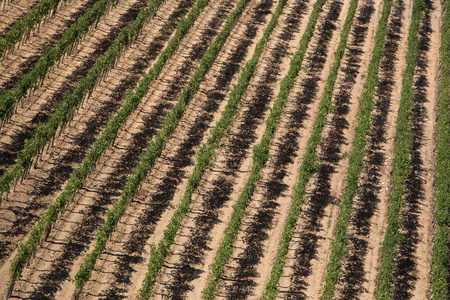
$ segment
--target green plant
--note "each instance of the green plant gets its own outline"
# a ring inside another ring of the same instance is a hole
[[[449,281],[450,259],[450,251],[448,247],[450,238],[450,152],[450,51],[450,1],[443,2],[445,12],[443,19],[443,23],[441,39],[441,72],[439,88],[438,118],[437,121],[437,142],[435,168],[436,168],[435,182],[436,192],[435,197],[436,209],[435,216],[437,227],[434,241],[432,259],[432,299],[450,299]]]
[[[147,173],[153,166],[157,157],[159,157],[167,140],[175,129],[184,114],[186,108],[198,89],[201,82],[222,48],[232,29],[234,23],[239,17],[249,0],[241,0],[234,12],[230,14],[227,21],[218,36],[210,46],[201,60],[199,66],[195,71],[188,84],[183,90],[177,103],[164,121],[161,129],[143,154],[141,160],[130,177],[119,200],[115,203],[113,208],[108,212],[106,223],[100,227],[97,233],[96,242],[94,250],[87,255],[84,262],[75,276],[75,284],[78,290],[81,291],[85,283],[89,278],[98,257],[105,248],[107,240],[117,225],[118,222],[125,212],[131,200],[140,184],[145,178]],[[190,29],[205,7],[209,2],[209,0],[200,0],[195,5],[190,12],[187,18],[182,20],[179,27],[180,32],[186,32]],[[177,214],[171,220],[176,220],[181,217]],[[156,251],[156,247],[152,247],[152,254]],[[165,235],[170,234],[165,231]],[[173,226],[169,229],[174,230]],[[165,57],[164,53],[161,57]],[[176,35],[180,33],[177,31]]]

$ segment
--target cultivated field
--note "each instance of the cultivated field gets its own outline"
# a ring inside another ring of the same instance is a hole
[[[450,0],[16,0],[0,0],[0,299],[426,299],[445,300],[450,298]]]

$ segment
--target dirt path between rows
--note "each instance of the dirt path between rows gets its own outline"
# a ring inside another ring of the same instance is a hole
[[[416,252],[417,264],[417,279],[412,299],[425,299],[430,296],[431,280],[431,263],[432,247],[434,233],[433,226],[433,221],[434,193],[435,189],[433,185],[435,168],[435,155],[434,150],[436,145],[435,136],[435,125],[438,96],[439,68],[439,60],[436,58],[441,56],[440,50],[441,38],[441,18],[443,9],[441,1],[433,1],[434,10],[431,13],[431,23],[432,33],[430,39],[430,50],[428,54],[428,61],[429,67],[427,71],[429,77],[428,100],[430,101],[424,103],[425,110],[427,114],[422,135],[427,138],[423,142],[423,163],[424,201],[421,203],[419,220],[418,243]]]
[[[201,297],[202,291],[207,286],[210,273],[209,268],[220,245],[219,240],[224,236],[215,233],[223,232],[227,222],[216,220],[222,216],[230,217],[232,210],[232,205],[237,199],[248,176],[251,165],[251,151],[246,151],[241,157],[228,150],[221,149],[217,155],[215,166],[212,170],[206,172],[200,190],[194,194],[192,208],[182,225],[171,250],[171,254],[167,260],[155,287],[155,298],[163,298],[170,295],[188,299]],[[279,80],[285,75],[289,67],[285,54],[294,52],[306,25],[301,21],[312,7],[300,1],[288,4],[283,13],[261,60],[270,65],[270,69],[263,70],[259,65],[254,81],[258,82],[255,87],[248,91],[243,100],[243,105],[238,116],[230,137],[234,147],[242,147],[246,149],[251,149],[253,142],[249,145],[233,142],[238,139],[242,139],[245,134],[241,133],[243,124],[252,114],[248,115],[247,110],[252,111],[253,102],[269,94],[271,100],[278,92]],[[268,89],[262,78],[272,78],[267,74],[269,70],[276,74],[270,81],[266,79],[273,92]],[[258,128],[253,131],[255,136],[262,136],[264,124],[259,123]],[[261,95],[260,90],[265,90],[267,94]],[[237,173],[234,175],[224,175],[228,173]],[[241,168],[239,162],[244,159]],[[231,143],[226,140],[222,143]]]
[[[230,49],[239,38],[239,30],[233,30],[223,49],[209,71],[181,121],[179,125],[166,144],[165,149],[148,176],[149,181],[144,182],[134,201],[130,204],[127,213],[119,223],[119,228],[113,236],[105,251],[100,257],[91,281],[87,283],[86,293],[82,296],[89,298],[101,295],[108,297],[114,297],[125,294],[134,297],[141,286],[147,267],[145,262],[148,258],[148,243],[161,238],[162,230],[155,229],[155,226],[165,226],[169,220],[174,208],[181,197],[179,193],[183,191],[186,185],[186,178],[185,174],[190,172],[194,146],[199,143],[211,120],[212,114],[224,97],[232,78],[226,76],[232,76],[240,67],[232,62],[227,69]],[[164,90],[163,94],[152,95],[151,100],[154,111],[168,109],[178,97],[181,87],[176,82],[185,84],[182,75],[187,66],[184,62],[177,70],[172,65],[168,71],[170,77],[176,75],[165,88],[161,86],[155,87],[158,91]],[[220,13],[208,10],[204,18],[210,25],[215,24],[234,8],[233,3],[219,1],[215,5],[220,4]],[[204,49],[204,39],[211,34],[211,30],[200,29],[193,29],[195,36],[188,38],[198,41],[191,51],[183,53],[189,57],[197,57],[199,49]],[[138,136],[152,137],[154,133],[153,123],[143,131],[137,127],[131,130],[133,140]],[[129,155],[116,150],[114,156],[121,161]],[[147,123],[157,115],[155,111],[151,118],[144,116],[143,124]],[[129,143],[125,134],[119,143],[125,145]],[[218,31],[220,26],[214,26],[214,31]],[[99,280],[102,284],[100,290],[98,284]],[[225,75],[220,73],[225,71]],[[149,107],[144,110],[149,111]]]
[[[159,44],[161,39],[160,35],[170,22],[167,20],[178,6],[177,1],[167,1],[159,11],[157,17],[143,29],[140,36],[119,60],[115,68],[111,70],[105,80],[94,90],[90,99],[84,105],[78,112],[60,139],[56,140],[51,153],[50,161],[42,163],[41,170],[48,172],[49,179],[45,180],[37,188],[44,188],[47,194],[47,198],[54,199],[59,195],[58,185],[64,188],[67,179],[76,165],[83,157],[96,137],[93,131],[98,130],[99,126],[98,122],[104,122],[108,119],[103,117],[101,108],[115,102],[120,105],[127,90],[136,84],[143,72],[151,66],[160,50],[167,45]],[[86,250],[86,244],[95,232],[96,227],[102,223],[109,203],[103,189],[111,189],[102,185],[102,173],[101,171],[83,191],[86,197],[77,198],[78,203],[69,207],[69,211],[64,218],[65,222],[61,222],[49,241],[49,249],[43,248],[36,261],[37,267],[32,264],[28,274],[33,278],[43,278],[42,284],[30,288],[35,288],[34,294],[45,293],[51,285],[54,291],[58,286],[52,285],[69,283],[68,289],[72,289],[73,285],[67,278],[57,279],[61,275],[57,268],[63,268],[73,278],[83,258],[82,254]],[[55,256],[55,263],[43,268],[38,267],[47,256]],[[52,174],[64,172],[66,179],[52,178]],[[95,194],[90,192],[96,188],[100,189],[100,199],[94,198]],[[158,50],[153,56],[148,54],[148,46],[153,51]],[[130,82],[128,75],[133,74],[134,82]],[[105,171],[113,172],[107,166]],[[164,31],[170,35],[174,28],[170,31]],[[141,59],[148,60],[144,65]],[[73,266],[74,260],[79,263]],[[25,291],[27,284],[25,280],[24,285]],[[189,5],[192,5],[192,1],[188,1]],[[36,267],[40,271],[35,271]],[[109,183],[106,179],[105,183]]]
[[[362,92],[363,83],[367,74],[367,68],[374,45],[374,38],[381,12],[381,1],[361,1],[355,17],[344,57],[340,67],[333,97],[333,112],[328,115],[328,120],[322,134],[322,140],[317,150],[323,164],[307,186],[307,200],[300,215],[300,220],[293,238],[288,255],[284,273],[280,283],[280,297],[289,299],[299,297],[318,299],[322,292],[331,247],[331,243],[344,187],[349,158],[345,154],[350,151],[353,141],[359,107],[359,103]],[[297,263],[302,257],[306,261],[310,263]],[[314,232],[314,226],[318,226],[318,231]]]
[[[376,212],[372,218],[370,231],[368,235],[368,251],[363,267],[367,281],[363,285],[363,291],[360,297],[370,299],[374,299],[376,295],[378,273],[378,269],[381,264],[381,257],[380,250],[384,237],[387,222],[387,218],[389,203],[389,196],[391,188],[391,171],[393,168],[393,158],[395,130],[396,122],[399,106],[403,75],[406,65],[407,37],[411,20],[412,3],[405,1],[403,17],[399,17],[403,23],[399,42],[398,40],[399,48],[397,52],[396,71],[393,78],[394,82],[391,104],[387,115],[386,142],[381,144],[381,151],[384,158],[384,165],[380,169],[379,185],[378,194],[379,201]]]
[[[324,8],[325,18],[323,14],[316,27],[315,34],[305,57],[304,68],[300,73],[297,80],[299,88],[293,90],[287,104],[286,112],[283,116],[279,125],[270,149],[271,161],[262,171],[263,175],[262,180],[258,185],[256,194],[247,212],[235,246],[231,260],[227,267],[229,271],[225,273],[225,294],[226,299],[241,298],[256,298],[263,294],[267,282],[270,276],[270,271],[275,261],[279,244],[290,207],[290,196],[295,185],[301,160],[306,149],[307,141],[311,133],[326,80],[334,58],[334,53],[339,43],[339,38],[348,8],[349,3],[329,2]],[[330,28],[332,32],[325,34],[326,28]],[[332,17],[337,18],[337,22],[331,21]],[[288,172],[293,176],[288,176],[283,173]],[[299,135],[300,128],[304,128]],[[310,85],[313,81],[317,83]]]
[[[410,122],[410,127],[413,134],[412,145],[412,169],[408,174],[406,182],[407,192],[405,196],[406,204],[401,214],[402,224],[400,232],[403,238],[398,247],[398,254],[396,260],[396,270],[394,276],[393,297],[408,299],[428,299],[431,295],[431,255],[433,251],[433,225],[434,189],[433,184],[436,140],[434,135],[435,131],[436,109],[438,104],[439,60],[434,58],[440,57],[440,37],[442,9],[440,1],[424,1],[428,8],[422,17],[419,33],[419,42],[418,46],[419,54],[414,81],[415,94],[413,98],[414,107]]]
[[[61,176],[64,170],[57,170],[52,174],[44,173],[44,168],[45,164],[55,153],[59,153],[60,149],[55,152],[48,150],[43,156],[36,169],[33,169],[29,176],[22,182],[18,184],[15,191],[11,191],[9,199],[2,202],[0,209],[0,215],[1,219],[0,226],[0,249],[2,250],[0,254],[0,261],[4,260],[17,243],[28,231],[33,222],[37,220],[39,214],[52,200],[51,193],[59,190],[61,186],[55,186],[54,181],[57,180],[61,181]],[[6,124],[4,130],[13,132],[14,140],[10,141],[13,144],[4,143],[0,143],[3,146],[16,147],[20,140],[28,137],[22,130],[29,124],[23,124],[23,120],[14,118],[19,116],[13,115],[13,121]],[[35,113],[34,121],[39,121],[40,111],[38,106],[30,112],[25,109],[21,112],[24,119],[29,121]],[[127,8],[118,6],[119,11],[112,11],[115,18],[109,21],[117,20],[121,13],[127,12]],[[6,140],[10,137],[4,134],[3,129],[0,133],[0,140]],[[1,150],[2,158],[5,153]],[[58,144],[56,139],[55,150]],[[23,114],[27,114],[28,120]],[[47,165],[48,169],[53,166]],[[52,176],[48,181],[48,176]],[[29,128],[33,128],[31,124]],[[63,184],[61,182],[56,183]]]

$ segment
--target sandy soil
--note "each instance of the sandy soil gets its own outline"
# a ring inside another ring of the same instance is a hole
[[[302,122],[304,129],[296,142],[298,146],[296,153],[290,159],[291,163],[287,166],[277,165],[285,159],[277,155],[286,155],[283,150],[286,144],[282,142],[287,139],[295,115],[298,110],[295,98],[301,95],[299,90],[292,90],[290,100],[287,104],[287,113],[283,116],[280,131],[276,133],[270,153],[273,158],[268,166],[263,171],[263,178],[259,185],[258,190],[254,198],[254,204],[249,206],[248,214],[243,221],[243,227],[239,235],[231,261],[229,265],[230,273],[227,278],[231,279],[227,284],[227,289],[236,291],[237,287],[232,278],[238,278],[242,280],[249,279],[253,281],[250,298],[257,297],[263,293],[270,274],[269,270],[275,261],[279,243],[284,227],[286,218],[290,208],[290,196],[297,181],[297,173],[302,160],[297,158],[303,156],[314,120],[318,112],[318,107],[329,70],[334,59],[333,54],[339,42],[339,37],[348,7],[348,2],[342,6],[339,20],[328,48],[327,60],[322,70],[318,70],[319,74],[312,75],[314,71],[307,65],[301,72],[297,80],[300,86],[312,76],[318,76],[318,94],[311,93],[311,96],[306,96],[302,101],[306,103],[311,102],[309,109],[307,113],[309,117]],[[246,241],[250,237],[249,232],[253,232],[257,221],[263,217],[269,222],[270,215],[266,213],[272,209],[276,215],[270,221],[272,225],[270,229],[262,230],[261,234],[266,234],[269,239],[264,240],[263,247],[264,254],[260,259],[259,263],[254,267],[255,272],[253,276],[240,278],[233,274],[249,269],[238,265],[244,257],[249,245]],[[317,37],[314,37],[304,61],[308,61],[313,57],[317,47]],[[276,181],[277,176],[282,176],[278,173],[283,166],[291,176],[286,175],[281,183]],[[278,183],[284,185],[284,191],[276,198],[272,198],[276,193]],[[232,298],[229,293],[227,297]],[[322,26],[320,22],[317,26]]]
[[[434,232],[433,227],[434,186],[433,188],[434,170],[434,163],[435,159],[434,150],[436,146],[434,137],[435,127],[433,120],[436,120],[436,110],[438,99],[439,65],[439,61],[433,58],[440,57],[440,36],[442,8],[440,0],[432,3],[432,9],[430,13],[430,27],[432,31],[429,37],[429,46],[428,50],[424,55],[427,60],[427,66],[418,68],[425,77],[416,77],[416,82],[422,81],[422,78],[426,78],[428,83],[426,90],[426,102],[417,104],[424,110],[425,116],[421,116],[419,123],[422,126],[420,134],[420,146],[417,150],[420,154],[421,160],[420,170],[417,175],[421,182],[422,189],[423,194],[419,195],[417,203],[417,210],[413,211],[418,223],[413,236],[417,238],[416,248],[412,258],[415,260],[415,267],[411,270],[416,280],[409,281],[412,286],[409,290],[412,299],[427,299],[431,294],[431,273],[430,271]],[[412,213],[409,210],[407,213],[409,219]],[[400,289],[404,289],[402,285]]]
[[[8,200],[3,202],[0,210],[0,214],[3,220],[0,224],[0,233],[2,236],[1,242],[4,250],[1,256],[3,260],[9,252],[13,250],[18,241],[24,237],[24,233],[28,232],[28,228],[36,221],[39,215],[59,192],[64,187],[61,181],[62,177],[63,169],[57,169],[58,165],[54,165],[56,160],[51,160],[56,155],[61,154],[65,151],[71,149],[60,148],[56,139],[54,146],[56,151],[49,151],[44,154],[36,169],[33,169],[29,175],[15,191],[11,192]],[[27,121],[31,121],[33,115],[39,114],[39,104],[37,107],[31,110],[24,110],[13,116],[12,121],[7,124],[1,131],[0,136],[1,141],[9,138],[8,132],[15,136],[17,130],[19,132],[27,125]],[[121,13],[123,14],[127,8],[119,5],[116,10],[111,10],[113,20],[117,21]],[[99,26],[105,26],[105,33],[109,32],[105,23],[99,23]],[[19,137],[24,137],[19,134]]]
[[[393,157],[394,145],[395,127],[400,98],[402,80],[405,67],[407,39],[412,8],[412,3],[405,2],[405,10],[402,17],[403,23],[401,41],[399,41],[400,48],[398,54],[399,63],[394,76],[395,84],[392,97],[391,108],[388,115],[388,119],[386,131],[386,141],[382,146],[384,153],[385,160],[384,167],[380,171],[381,175],[379,180],[381,184],[379,195],[380,202],[377,206],[378,208],[371,221],[371,229],[368,237],[369,245],[369,249],[364,266],[367,281],[363,285],[364,291],[360,296],[369,299],[374,299],[376,294],[377,285],[378,269],[381,264],[381,255],[379,251],[383,240],[386,226],[389,202],[391,171],[393,168]]]
[[[15,223],[26,221],[30,223],[24,226],[31,226],[33,221],[35,221],[39,214],[51,201],[57,197],[66,183],[54,174],[61,175],[64,169],[59,166],[69,163],[69,168],[76,166],[77,161],[69,160],[59,160],[69,153],[71,149],[76,148],[76,144],[71,144],[70,140],[77,137],[76,127],[79,131],[83,129],[83,121],[89,120],[89,115],[80,114],[75,116],[74,120],[69,126],[67,130],[67,134],[62,134],[60,138],[55,140],[54,146],[43,156],[43,160],[38,165],[38,169],[33,169],[28,178],[14,193],[11,193],[9,200],[2,205],[2,217],[8,219],[8,223],[2,222],[2,233],[5,234],[11,233],[7,226],[16,226]],[[148,45],[157,37],[158,30],[164,26],[165,22],[163,16],[152,26],[146,26],[140,37],[122,58],[118,62],[105,81],[100,84],[92,95],[97,97],[94,101],[108,101],[108,95],[110,97],[115,95],[112,88],[121,76],[129,75],[131,71],[127,69],[132,66],[129,61],[135,60],[146,51]],[[95,114],[96,108],[100,105],[87,101],[85,104],[83,113],[89,111],[90,115]],[[13,213],[21,206],[28,211],[28,215],[17,218]],[[18,232],[12,236],[10,241],[12,246],[16,244],[18,239],[24,238],[22,233]],[[160,12],[164,17],[171,8],[169,7]],[[31,197],[34,201],[31,204],[25,200]],[[122,6],[122,13],[126,10]],[[36,202],[42,203],[36,206]],[[103,98],[98,96],[103,94]],[[28,216],[28,220],[23,218]]]
[[[117,6],[112,8],[109,12],[100,19],[95,30],[91,30],[75,47],[73,51],[62,58],[45,77],[41,87],[31,93],[20,105],[16,106],[16,111],[6,124],[0,128],[0,147],[2,163],[0,167],[0,175],[12,164],[16,161],[17,153],[23,149],[25,139],[32,136],[38,124],[42,122],[46,122],[50,113],[54,111],[56,104],[61,101],[64,95],[73,89],[77,81],[87,73],[88,69],[92,66],[99,55],[105,52],[110,41],[117,36],[119,25],[123,27],[124,23],[121,18],[131,11],[133,5],[137,4],[139,0],[122,0]]]
[[[120,267],[129,263],[133,265],[133,269],[138,269],[143,271],[126,275],[132,276],[136,275],[144,276],[146,267],[143,263],[147,257],[147,238],[157,241],[160,237],[163,229],[170,217],[180,197],[179,193],[187,183],[184,173],[190,172],[177,164],[167,163],[181,158],[177,155],[179,146],[183,145],[182,139],[189,137],[186,132],[199,114],[206,101],[204,93],[211,87],[206,83],[197,94],[202,96],[194,99],[181,122],[179,129],[166,144],[166,148],[148,176],[148,181],[144,182],[137,198],[131,203],[127,213],[119,224],[118,230],[114,234],[105,252],[101,255],[91,281],[87,283],[86,291],[81,298],[96,297],[110,293],[126,294],[133,298],[141,286],[142,279],[132,279],[132,285],[121,283],[117,276],[124,275]],[[158,123],[154,124],[155,128],[140,128],[135,125],[147,123],[146,119],[150,115],[163,114],[158,107],[165,103],[174,103],[198,61],[195,55],[202,43],[200,38],[204,32],[214,24],[214,31],[220,28],[221,22],[225,21],[228,13],[233,9],[233,2],[217,1],[207,8],[200,18],[201,22],[195,25],[190,35],[186,38],[187,46],[179,51],[170,64],[164,74],[154,86],[155,94],[150,90],[147,103],[138,109],[135,117],[131,117],[123,132],[115,142],[119,145],[130,145],[122,149],[113,149],[104,156],[108,158],[108,164],[114,163],[119,164],[133,147],[131,141],[141,134],[153,136]],[[123,261],[124,256],[136,237],[146,243],[139,245],[146,248],[138,251],[135,247],[130,255],[141,257],[140,251],[144,251],[144,257],[137,266],[131,262]],[[145,232],[146,238],[135,233],[145,228],[146,214],[150,214],[161,220],[163,224],[149,227]],[[183,180],[177,183],[178,187],[165,189],[161,186],[166,186],[168,179],[167,175],[178,171],[182,173],[176,176]],[[221,54],[220,61],[212,69],[212,74],[207,75],[207,82],[213,81],[220,71],[219,66],[226,61],[227,55]],[[162,195],[167,192],[174,193],[174,196],[163,196],[167,201],[173,198],[174,204],[163,204],[158,202]],[[163,205],[166,211],[148,212],[147,211],[157,204]],[[160,218],[156,216],[160,213],[164,215]],[[178,74],[173,81],[174,74]],[[111,168],[110,173],[115,169]]]
[[[207,286],[209,273],[208,267],[213,260],[216,252],[220,244],[221,235],[212,234],[218,232],[223,232],[224,228],[217,228],[222,227],[227,223],[220,223],[206,229],[202,229],[201,215],[206,216],[206,208],[211,200],[210,196],[219,187],[217,181],[220,177],[224,180],[224,173],[226,169],[227,154],[225,150],[218,155],[216,167],[204,176],[204,181],[199,192],[194,195],[194,201],[190,213],[183,223],[182,229],[178,235],[171,251],[171,256],[166,261],[165,266],[161,272],[161,278],[155,289],[155,298],[160,298],[178,292],[184,292],[182,295],[187,298],[196,298],[201,297],[201,291]],[[204,232],[206,240],[212,239],[211,243],[208,242],[208,248],[202,256],[202,261],[196,264],[194,272],[197,276],[190,277],[182,271],[188,257],[188,249],[191,249],[193,241],[189,237],[194,232]],[[280,18],[280,21],[267,48],[267,52],[263,54],[263,59],[268,59],[277,47],[276,44],[280,42],[280,38],[284,28],[288,28],[286,22],[287,15],[293,14],[293,6],[299,2],[289,4],[286,8]],[[237,199],[242,189],[249,172],[250,163],[244,163],[248,160],[245,159],[238,178],[229,175],[228,181],[234,183],[230,191],[229,199]],[[298,43],[305,26],[301,21],[299,29],[289,29],[295,32],[295,35],[290,39],[288,51],[291,52]],[[232,210],[232,203],[226,203],[220,211],[220,215],[230,217]],[[289,66],[288,64],[281,62],[280,65],[283,71],[280,72],[280,77],[285,74]],[[248,93],[243,101],[249,97],[255,97]],[[258,135],[262,134],[263,130],[258,130]],[[179,279],[186,275],[188,279]],[[235,126],[239,126],[240,121],[237,121]],[[299,18],[295,14],[291,18]],[[192,287],[192,290],[188,291],[188,287]],[[246,110],[245,105],[241,110]],[[308,10],[312,8],[309,5]],[[218,240],[217,244],[214,240]],[[210,212],[215,209],[207,211]]]

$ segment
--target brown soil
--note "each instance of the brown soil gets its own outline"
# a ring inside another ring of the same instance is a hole
[[[250,4],[243,16],[233,31],[223,51],[207,76],[199,91],[190,106],[184,117],[180,123],[180,127],[169,140],[166,148],[150,173],[148,177],[151,182],[146,182],[142,187],[142,191],[151,190],[155,196],[149,197],[152,193],[141,195],[136,203],[131,203],[130,212],[121,223],[119,227],[120,234],[117,240],[122,240],[127,235],[126,244],[130,246],[131,239],[138,238],[135,233],[140,230],[135,224],[141,224],[147,232],[146,237],[150,239],[146,242],[142,255],[140,250],[133,251],[133,258],[143,257],[143,261],[132,265],[137,274],[132,274],[130,279],[135,285],[129,287],[129,294],[134,295],[140,287],[147,268],[148,254],[148,243],[153,242],[157,243],[161,239],[163,231],[186,187],[188,175],[192,172],[193,166],[188,164],[192,158],[186,157],[192,147],[206,138],[193,133],[198,129],[199,120],[204,119],[204,113],[210,111],[210,97],[214,97],[218,101],[222,101],[231,85],[237,78],[223,86],[218,80],[215,85],[220,89],[212,88],[208,83],[214,82],[228,61],[230,53],[233,53],[243,34],[239,29],[249,22],[252,15],[250,13],[256,4]],[[108,249],[114,249],[110,252],[106,251],[102,264],[106,264],[111,257],[112,253],[123,252],[122,246],[113,240]],[[120,275],[120,268],[127,262],[117,260],[114,272],[111,277]],[[103,274],[107,276],[100,265],[98,275],[93,274],[95,279]],[[143,219],[142,214],[154,215],[148,220]],[[112,286],[105,286],[111,291],[117,288],[113,282]],[[219,115],[215,112],[213,122],[217,121]],[[174,181],[170,178],[181,178]],[[192,136],[198,136],[193,141]],[[262,28],[258,24],[255,28]],[[255,37],[251,36],[251,40],[255,40]],[[96,283],[93,278],[92,285]],[[200,130],[205,133],[205,128]],[[220,81],[228,78],[220,78]],[[222,109],[225,103],[221,103]],[[137,208],[141,210],[136,212]],[[112,282],[108,280],[103,282]],[[218,97],[221,93],[223,96]]]
[[[199,57],[198,52],[206,50],[207,40],[201,38],[206,31],[211,32],[209,39],[213,38],[219,31],[221,25],[233,7],[233,2],[217,1],[206,8],[199,21],[184,40],[178,51],[168,63],[160,76],[155,82],[148,94],[126,124],[116,140],[115,146],[109,149],[91,177],[88,181],[85,188],[89,193],[81,197],[87,202],[91,202],[90,198],[96,199],[93,205],[99,205],[98,202],[107,200],[107,204],[111,205],[120,195],[121,190],[132,170],[139,160],[141,151],[145,149],[148,143],[145,139],[153,137],[164,115],[178,98],[179,94],[198,63]],[[108,262],[118,261],[107,266],[103,262],[103,256],[98,260],[99,269],[94,270],[93,281],[105,283],[91,289],[89,281],[81,298],[97,297],[101,295],[108,297],[115,297],[124,294],[135,295],[140,286],[141,281],[132,281],[136,286],[124,284],[116,276],[125,275],[121,270],[116,270],[117,266],[126,263],[119,258],[126,258],[122,256],[111,259],[107,258]],[[109,256],[117,252],[121,253],[127,249],[127,243],[133,243],[132,231],[137,229],[132,225],[146,220],[139,219],[140,214],[132,212],[136,210],[141,211],[141,218],[143,209],[152,208],[145,202],[145,195],[139,193],[139,198],[132,202],[127,214],[119,225],[119,229],[113,235],[104,255]],[[142,189],[156,189],[167,180],[164,171],[170,171],[170,166],[166,162],[173,158],[174,145],[170,141],[167,145],[168,152],[163,153],[161,160],[156,162],[154,170],[150,175],[151,181],[143,184]],[[82,261],[82,256],[73,264],[76,271]],[[195,109],[186,113],[191,118],[199,112]],[[122,241],[118,247],[115,242],[117,233]],[[109,195],[104,195],[104,189],[110,190]],[[114,184],[105,186],[106,181]],[[185,126],[182,120],[180,129]],[[164,221],[171,217],[163,217]],[[139,250],[133,248],[134,253]],[[105,276],[109,279],[103,280]],[[143,240],[142,236],[137,237]]]
[[[94,91],[91,98],[84,103],[84,107],[79,110],[73,120],[60,137],[56,139],[53,145],[38,164],[37,168],[32,170],[28,177],[15,192],[11,193],[9,198],[2,206],[2,216],[10,220],[6,223],[2,222],[2,233],[6,238],[2,241],[8,249],[12,250],[19,240],[24,237],[23,231],[30,227],[52,200],[56,198],[64,187],[70,173],[66,171],[74,168],[89,148],[80,149],[80,144],[85,147],[87,142],[92,140],[92,129],[88,128],[97,125],[92,119],[92,115],[100,115],[97,108],[101,108],[101,101],[107,102],[115,99],[122,100],[125,93],[134,83],[128,81],[122,82],[118,81],[125,76],[134,73],[139,74],[139,63],[137,59],[145,53],[147,48],[156,38],[160,38],[158,34],[159,30],[165,26],[165,16],[169,16],[168,12],[172,10],[171,6],[172,2],[168,2],[168,6],[160,10],[161,17],[156,18],[152,25],[147,25],[136,42],[128,50],[105,79]],[[110,84],[119,82],[126,88],[118,89],[113,89],[117,84]],[[26,211],[27,215],[21,215],[16,212],[22,210]],[[136,61],[137,66],[130,64],[132,60]],[[126,11],[123,6],[121,11]],[[94,103],[89,103],[92,98]],[[88,134],[82,134],[87,130]],[[31,198],[33,202],[27,202]],[[140,78],[136,77],[135,82]]]
[[[381,261],[380,249],[384,238],[388,212],[389,202],[391,171],[393,168],[393,157],[394,145],[395,127],[400,98],[402,80],[405,67],[407,39],[407,34],[409,30],[409,22],[411,17],[412,3],[405,2],[405,8],[402,19],[404,23],[401,33],[401,39],[398,43],[400,46],[397,54],[399,62],[397,65],[394,77],[395,85],[393,89],[391,108],[389,111],[386,132],[386,142],[382,144],[385,160],[384,166],[380,170],[381,175],[379,181],[381,183],[378,194],[379,200],[376,211],[371,221],[371,228],[367,239],[369,243],[367,257],[364,264],[365,276],[366,280],[363,286],[363,292],[360,297],[374,298],[376,294],[378,271]]]
[[[227,199],[237,199],[248,177],[251,164],[251,153],[246,154],[241,167],[236,175],[225,176],[227,172],[234,172],[227,167],[230,157],[226,148],[219,151],[214,170],[207,173],[199,191],[193,197],[193,203],[191,213],[187,216],[171,250],[171,256],[166,260],[166,265],[161,272],[161,277],[155,289],[155,297],[159,298],[171,295],[176,295],[188,298],[201,298],[201,291],[206,287],[210,273],[208,268],[214,259],[215,254],[220,244],[221,235],[215,233],[223,232],[225,224],[215,218],[230,218],[233,203],[228,203]],[[292,52],[298,44],[305,27],[303,22],[291,22],[298,19],[302,20],[311,8],[310,4],[305,6],[301,0],[288,5],[281,16],[279,23],[268,46],[269,51],[262,53],[262,60],[268,61],[272,60],[279,47],[281,37],[289,37],[283,39],[286,44],[285,52]],[[245,117],[245,112],[255,99],[254,92],[249,92],[244,98],[240,114],[232,130],[231,139],[239,135],[240,128]],[[272,63],[273,69],[281,67],[281,71],[277,71],[277,80],[282,79],[289,67],[287,56],[281,61],[276,61],[276,64]],[[265,77],[266,71],[259,68],[254,79],[261,81],[261,77]],[[202,257],[194,266],[188,266],[187,262],[195,256]],[[261,137],[264,124],[260,124],[255,132]],[[199,235],[200,239],[195,241],[191,240],[192,235]],[[214,200],[210,196],[222,199],[224,203]],[[287,36],[284,32],[294,32],[293,36]],[[224,139],[224,144],[230,143],[230,139]],[[207,244],[206,248],[202,246],[204,240]],[[272,96],[279,92],[275,89]],[[262,86],[261,83],[256,83],[257,87]]]
[[[256,296],[262,294],[271,273],[265,271],[272,267],[276,257],[278,246],[285,224],[285,220],[290,208],[290,196],[295,185],[300,162],[298,158],[303,155],[318,108],[328,73],[334,58],[333,54],[339,42],[339,37],[348,7],[348,2],[341,7],[339,18],[327,49],[326,60],[322,69],[317,68],[312,62],[319,45],[319,34],[313,38],[304,61],[305,68],[300,72],[298,80],[300,88],[292,91],[287,106],[287,113],[283,116],[280,131],[275,134],[275,139],[270,151],[273,158],[270,163],[263,171],[263,177],[258,187],[254,200],[249,207],[236,243],[232,257],[228,265],[224,283],[225,297],[229,299],[245,295]],[[255,256],[259,253],[249,249],[256,247],[255,242],[259,244],[264,254],[254,266],[244,262],[248,255]],[[309,82],[309,78],[318,78],[317,94],[313,89],[309,90],[304,83]],[[291,138],[293,128],[297,128],[299,121],[306,129],[295,139]],[[330,5],[326,5],[315,32],[322,32],[318,29],[324,24],[324,14],[330,9]],[[310,116],[302,122],[299,116],[299,110]],[[262,228],[257,226],[265,221],[273,226]],[[287,148],[294,147],[296,153],[293,156]],[[292,176],[286,176],[282,172],[290,172]],[[247,286],[249,280],[253,283],[251,288]],[[307,95],[301,92],[308,90]],[[250,272],[251,276],[244,276]],[[285,180],[280,182],[283,176]]]
[[[318,197],[331,198],[328,205],[323,208],[322,219],[320,223],[320,231],[315,234],[320,236],[315,250],[316,256],[311,261],[309,267],[302,272],[304,285],[298,285],[296,272],[298,272],[295,258],[299,250],[292,246],[280,287],[281,292],[280,296],[292,298],[305,296],[314,299],[319,298],[323,287],[323,279],[326,274],[334,228],[339,212],[339,207],[345,182],[345,177],[348,165],[348,158],[342,154],[350,152],[353,143],[354,129],[356,125],[356,117],[364,80],[367,73],[367,68],[370,57],[367,53],[372,53],[374,42],[374,36],[380,15],[380,2],[365,1],[359,4],[352,31],[347,44],[346,53],[343,59],[335,87],[336,92],[333,97],[334,112],[328,115],[328,122],[323,131],[323,139],[317,151],[322,157],[323,167],[319,171],[319,175],[312,179],[307,189],[313,198],[308,199],[301,215],[297,231],[301,235],[294,234],[293,245],[306,242],[302,236],[307,236],[305,231],[312,223],[309,216],[317,215],[312,199],[318,202]],[[322,180],[329,176],[329,183]],[[314,191],[314,185],[320,188]],[[305,261],[309,257],[305,252]],[[332,173],[330,175],[325,175],[327,171]],[[307,242],[313,244],[311,240]]]
[[[406,185],[407,191],[405,195],[406,204],[401,214],[402,224],[400,231],[403,237],[398,246],[398,253],[395,261],[396,267],[393,289],[394,297],[409,299],[424,299],[430,296],[431,271],[430,271],[433,240],[433,205],[434,151],[436,146],[434,136],[435,128],[432,120],[436,120],[436,111],[438,96],[439,64],[433,57],[439,57],[440,39],[440,18],[442,14],[439,2],[426,2],[430,9],[422,16],[419,34],[419,57],[415,72],[414,85],[415,94],[413,98],[414,107],[410,122],[411,130],[414,134],[412,142],[412,169],[407,176]]]

